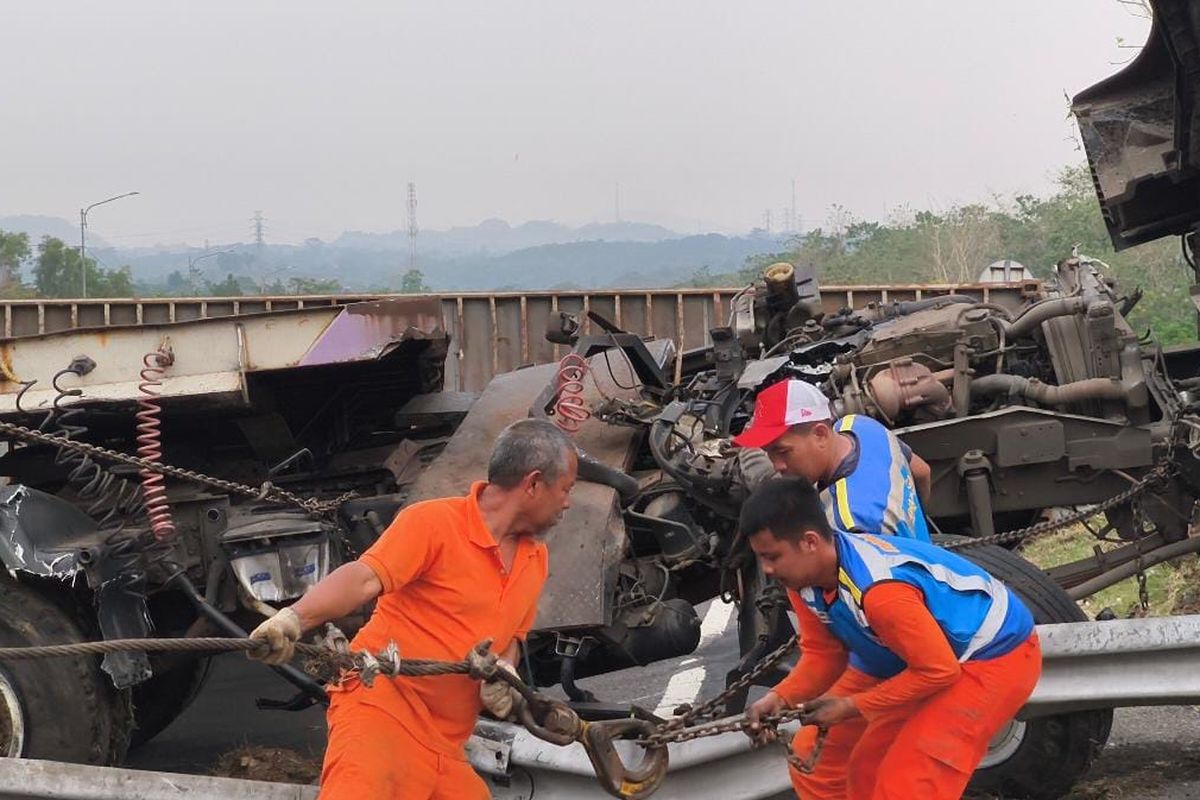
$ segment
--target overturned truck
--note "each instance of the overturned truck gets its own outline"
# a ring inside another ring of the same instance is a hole
[[[717,598],[737,603],[740,662],[728,676],[734,682],[791,633],[783,597],[758,571],[734,525],[739,502],[770,470],[762,459],[730,448],[761,389],[787,377],[811,381],[842,414],[867,414],[892,427],[933,469],[926,512],[939,537],[1014,586],[1042,623],[1082,620],[1076,600],[1160,562],[1200,550],[1191,522],[1200,487],[1199,347],[1165,350],[1127,324],[1139,292],[1123,294],[1101,263],[1078,254],[1063,255],[1046,283],[823,293],[803,266],[776,264],[753,286],[735,293],[620,293],[563,304],[556,295],[225,301],[6,303],[0,352],[0,434],[9,444],[0,461],[0,556],[0,646],[154,636],[237,635],[373,543],[400,507],[423,498],[462,492],[483,473],[490,443],[505,424],[526,415],[547,416],[572,431],[581,453],[581,478],[572,506],[550,536],[551,574],[521,669],[533,684],[559,684],[585,718],[631,713],[577,687],[576,679],[689,654],[700,640],[696,605]],[[1130,67],[1074,99],[1105,220],[1117,248],[1178,234],[1193,270],[1200,156],[1196,126],[1197,23],[1188,3],[1160,0],[1151,41]],[[168,725],[201,689],[208,659],[135,653],[0,665],[0,745],[6,755],[113,764]],[[995,740],[975,780],[1008,796],[1057,797],[1084,771],[1109,734],[1111,710],[1087,708],[1012,722]],[[1009,549],[1030,537],[1076,520],[1116,547],[1079,561],[1038,570]],[[300,670],[280,667],[296,696],[259,702],[267,707],[301,708],[324,700],[322,686]],[[1051,509],[1075,509],[1053,522],[1042,518]],[[545,340],[530,334],[536,320],[545,323]]]
[[[728,676],[732,682],[792,634],[784,597],[759,574],[736,532],[737,505],[770,466],[731,448],[728,439],[746,423],[756,392],[778,380],[796,376],[820,386],[842,414],[868,414],[892,426],[933,468],[927,514],[949,543],[984,537],[963,552],[1013,584],[1045,623],[1084,619],[1072,599],[1157,560],[1195,551],[1184,512],[1196,496],[1189,381],[1199,374],[1192,349],[1168,353],[1136,336],[1123,319],[1133,299],[1121,296],[1097,263],[1076,255],[1059,263],[1054,282],[929,289],[913,300],[880,299],[852,309],[819,288],[806,270],[776,264],[759,284],[728,297],[728,311],[698,348],[624,329],[595,310],[542,309],[552,361],[498,374],[478,392],[444,391],[447,354],[460,359],[443,298],[409,297],[162,323],[122,324],[13,337],[1,346],[0,431],[11,445],[0,459],[0,555],[9,571],[0,585],[0,644],[149,636],[238,635],[373,542],[401,506],[423,498],[459,493],[484,473],[489,444],[508,422],[529,415],[547,416],[570,429],[581,452],[581,483],[563,520],[550,534],[551,573],[523,669],[534,684],[560,685],[586,718],[630,713],[575,686],[580,678],[689,654],[700,640],[697,604],[716,598],[737,602],[741,662]],[[0,686],[11,725],[7,753],[105,764],[156,734],[186,707],[204,681],[207,659],[134,655],[3,665]],[[977,781],[1015,795],[1056,796],[1084,770],[1107,736],[1112,712],[1095,708],[1012,723],[996,740]],[[1129,542],[1101,556],[1042,572],[1004,547],[1027,536],[1044,508],[1098,505],[1108,522],[1096,534]],[[318,682],[285,666],[296,696],[260,704],[299,709],[324,699]]]

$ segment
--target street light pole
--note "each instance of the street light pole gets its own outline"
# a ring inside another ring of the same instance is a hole
[[[228,253],[232,253],[236,250],[236,246],[223,250],[203,253],[202,255],[194,258],[189,254],[188,261],[188,278],[190,284],[194,277],[193,273],[194,265],[203,259]],[[192,284],[194,289],[196,285]]]
[[[80,220],[81,238],[80,255],[82,283],[82,297],[87,298],[87,282],[85,250],[86,246],[86,225],[87,213],[94,207],[120,199],[140,194],[136,191],[133,191],[108,198],[85,207],[80,210]]]

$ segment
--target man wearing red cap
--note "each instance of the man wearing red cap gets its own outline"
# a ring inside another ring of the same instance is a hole
[[[740,447],[764,449],[778,473],[802,477],[818,486],[831,524],[843,531],[893,535],[928,541],[930,536],[919,498],[930,490],[930,466],[881,424],[863,415],[848,415],[835,421],[827,398],[818,388],[801,380],[786,380],[772,385],[757,395],[752,422],[733,442]]]

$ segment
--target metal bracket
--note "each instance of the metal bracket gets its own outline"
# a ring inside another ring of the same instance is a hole
[[[476,725],[474,732],[465,745],[465,751],[469,761],[476,770],[494,776],[505,779],[509,777],[510,757],[516,734],[512,727],[504,727],[481,720]]]

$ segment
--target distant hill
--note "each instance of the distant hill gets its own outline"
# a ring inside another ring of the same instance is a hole
[[[576,228],[546,221],[512,226],[501,220],[488,220],[479,225],[419,233],[417,266],[432,291],[472,291],[670,287],[682,283],[704,268],[714,274],[733,272],[743,266],[748,257],[783,250],[784,239],[761,234],[731,237],[715,234],[685,236],[656,225],[629,222],[588,225]],[[195,263],[203,280],[218,284],[229,275],[262,286],[281,281],[286,286],[292,278],[335,279],[349,291],[379,291],[398,288],[409,263],[409,242],[404,232],[381,234],[346,232],[328,244],[312,238],[303,244],[267,244],[259,261],[253,244],[219,244],[213,250],[231,250]],[[107,268],[130,266],[138,293],[156,294],[180,284],[188,268],[188,259],[202,253],[198,248],[181,245],[114,249],[89,233],[88,250]],[[77,241],[78,230],[65,220],[48,217],[0,217],[0,229],[27,231],[35,242],[43,235],[58,236],[69,244]]]
[[[79,225],[57,217],[34,215],[19,215],[15,216],[0,216],[0,230],[12,233],[27,233],[31,243],[35,245],[43,236],[56,237],[68,243],[78,243],[80,234]],[[88,233],[88,246],[108,246],[101,237]]]
[[[712,273],[735,272],[750,256],[779,249],[783,242],[774,238],[726,237],[715,233],[654,242],[593,241],[543,245],[484,259],[477,257],[427,260],[422,268],[428,283],[436,289],[460,291],[558,289],[641,288],[669,287],[686,280],[706,266]]]
[[[646,223],[624,222],[591,224],[576,228],[549,221],[533,221],[514,226],[500,219],[488,219],[475,226],[457,227],[446,230],[421,230],[418,236],[418,250],[428,255],[449,256],[484,253],[501,254],[543,245],[593,241],[655,242],[684,236],[661,226]],[[370,250],[388,250],[407,251],[409,244],[407,232],[369,233],[352,231],[344,233],[332,242],[331,246]]]

